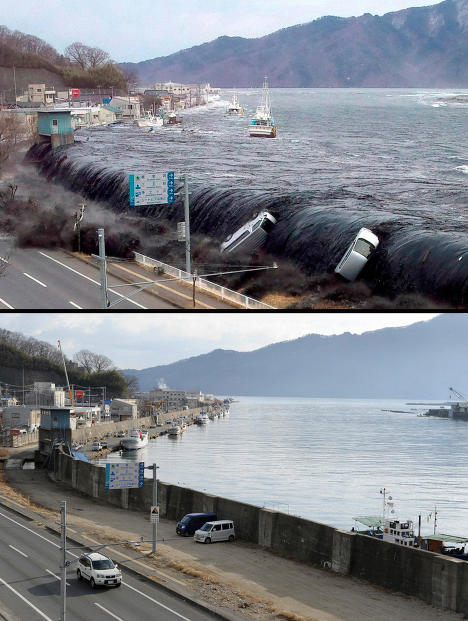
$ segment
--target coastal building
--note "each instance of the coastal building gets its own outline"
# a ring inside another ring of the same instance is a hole
[[[58,388],[54,383],[44,382],[34,382],[32,389],[27,390],[24,394],[24,405],[31,405],[37,407],[44,406],[65,407],[65,392],[62,387]]]
[[[74,408],[70,407],[51,407],[47,408],[40,408],[39,445],[39,451],[42,456],[50,456],[53,445],[59,442],[72,443],[72,431],[76,429],[76,418]]]
[[[33,431],[39,428],[41,417],[41,409],[35,406],[19,405],[13,405],[4,408],[2,417],[3,421],[3,427],[6,429],[26,429],[30,431]]]
[[[162,401],[167,407],[167,411],[180,410],[183,406],[187,406],[191,408],[197,407],[203,402],[203,394],[199,391],[170,390],[168,389],[155,389],[149,392],[149,396],[152,401]]]
[[[71,120],[71,108],[45,108],[37,110],[38,119],[37,122],[37,131],[40,141],[50,141],[53,148],[64,145],[74,143],[74,137],[73,128]]]
[[[111,100],[110,105],[114,108],[119,109],[121,113],[123,121],[133,121],[141,116],[141,105],[139,97],[129,96],[128,97],[114,96]]]
[[[110,414],[112,421],[116,422],[124,420],[128,420],[137,418],[137,404],[136,400],[132,399],[122,399],[116,398],[111,401],[110,408]]]

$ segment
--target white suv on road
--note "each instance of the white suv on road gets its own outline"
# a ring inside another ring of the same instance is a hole
[[[92,588],[99,585],[120,587],[122,576],[117,564],[116,566],[111,559],[97,552],[92,552],[81,556],[78,561],[77,575],[78,580],[85,579],[89,581]]]

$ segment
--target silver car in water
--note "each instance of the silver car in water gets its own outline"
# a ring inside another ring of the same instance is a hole
[[[369,256],[377,247],[379,243],[378,237],[368,229],[362,227],[349,247],[334,271],[350,281],[354,281],[357,277],[368,260]]]

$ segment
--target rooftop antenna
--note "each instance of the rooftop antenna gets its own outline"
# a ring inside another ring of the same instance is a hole
[[[58,348],[61,354],[67,385],[68,392],[70,401],[71,406],[73,401],[72,397],[72,393],[69,382],[68,373],[67,373],[65,361],[62,349],[60,340],[58,340]]]

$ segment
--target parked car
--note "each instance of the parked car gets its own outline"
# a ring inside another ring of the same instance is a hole
[[[194,537],[195,542],[205,543],[208,544],[212,542],[223,541],[234,541],[235,537],[234,523],[230,520],[219,520],[205,523],[200,529],[195,532]]]
[[[92,452],[93,451],[100,451],[102,448],[101,442],[97,441],[94,441],[91,447]]]
[[[121,438],[126,436],[125,431],[121,430],[117,433],[117,437]]]
[[[368,229],[362,227],[349,247],[334,271],[350,281],[354,281],[357,277],[364,266],[367,262],[370,255],[377,247],[379,243],[378,237]]]
[[[101,447],[102,449],[106,449],[108,448],[108,444],[107,441],[103,440],[100,441]]]
[[[78,561],[77,576],[78,580],[84,579],[89,581],[92,589],[99,585],[106,586],[114,586],[119,587],[121,584],[122,576],[118,567],[111,559],[100,553],[96,552],[91,552],[80,557]]]
[[[218,519],[216,513],[192,513],[184,516],[178,523],[176,527],[176,533],[183,536],[194,535],[195,531],[203,526],[206,522]]]

